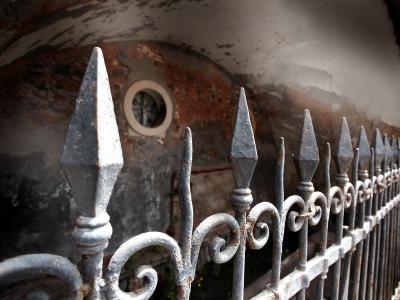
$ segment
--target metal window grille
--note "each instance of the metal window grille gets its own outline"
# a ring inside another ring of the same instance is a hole
[[[283,184],[284,176],[285,146],[283,137],[280,142],[275,184],[275,203],[263,202],[251,207],[253,199],[249,185],[258,158],[244,90],[241,89],[230,154],[236,186],[230,198],[236,217],[221,212],[208,217],[193,231],[193,211],[190,188],[192,153],[192,140],[190,128],[185,129],[183,154],[179,189],[181,217],[179,242],[162,232],[146,232],[133,237],[119,247],[110,260],[107,269],[103,271],[103,253],[112,234],[107,205],[118,174],[123,164],[122,153],[107,74],[101,50],[95,47],[89,62],[69,127],[61,160],[75,199],[83,214],[78,218],[72,235],[82,256],[82,273],[67,259],[56,255],[46,254],[25,255],[5,260],[0,265],[0,285],[15,280],[21,275],[44,273],[56,276],[71,286],[77,299],[149,299],[156,289],[158,273],[150,266],[140,266],[135,275],[145,281],[141,290],[125,293],[119,287],[119,276],[124,265],[131,256],[149,246],[162,246],[168,251],[175,273],[176,294],[178,299],[189,299],[200,248],[206,234],[218,225],[227,225],[231,233],[228,240],[216,236],[210,243],[209,252],[213,262],[220,264],[234,259],[232,299],[243,299],[246,248],[261,249],[272,239],[272,280],[265,283],[265,290],[252,299],[303,299],[307,296],[313,299],[400,299],[398,285],[400,273],[398,252],[400,248],[399,218],[399,139],[385,135],[382,140],[380,131],[376,128],[371,149],[363,127],[360,130],[357,147],[353,149],[347,124],[344,118],[333,156],[336,165],[335,186],[331,186],[331,151],[328,143],[321,156],[324,184],[321,191],[316,191],[312,181],[314,173],[320,162],[320,156],[309,111],[305,111],[300,147],[295,159],[299,179],[298,194],[285,198]],[[281,279],[282,244],[286,229],[299,233],[299,251],[297,268]],[[313,258],[307,259],[309,226],[319,226],[320,240],[318,253]],[[333,244],[327,242],[329,218],[335,215]],[[328,272],[333,275],[329,296],[324,289]],[[317,285],[316,293],[310,296],[305,292],[314,279]],[[258,221],[261,215],[266,216],[270,222]],[[347,174],[352,164],[352,175]]]

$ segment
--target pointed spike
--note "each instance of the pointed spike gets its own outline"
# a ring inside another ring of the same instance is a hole
[[[392,151],[388,135],[385,132],[384,136],[385,154],[386,165],[389,167],[392,162],[393,154],[392,156]]]
[[[397,138],[394,138],[396,137],[392,135],[391,138],[391,146],[393,158],[393,163],[398,164],[398,158],[399,152],[397,142]]]
[[[393,134],[390,138],[390,146],[392,150],[392,156],[394,165],[395,164],[397,164],[397,157],[399,153],[399,149],[397,147],[397,139],[396,139]]]
[[[374,148],[371,147],[370,149],[371,153],[371,158],[369,166],[369,172],[371,179],[375,174],[375,152]]]
[[[190,249],[191,239],[193,228],[193,209],[190,185],[190,181],[192,164],[192,155],[193,151],[192,146],[192,136],[191,131],[189,127],[186,127],[184,134],[184,140],[183,157],[182,161],[180,178],[179,187],[179,197],[181,217],[180,228],[180,232],[179,243],[181,247],[183,259],[185,264],[188,265],[190,261]]]
[[[372,145],[374,149],[375,157],[374,156],[375,164],[375,168],[377,169],[381,169],[381,164],[385,156],[385,148],[382,139],[381,135],[380,130],[376,128],[374,133]]]
[[[326,143],[325,154],[325,159],[329,164],[331,160],[331,150],[330,143],[328,142]]]
[[[118,174],[123,164],[122,152],[107,73],[101,48],[94,48],[87,67],[76,103],[76,107],[70,122],[62,155],[61,163],[69,181],[74,198],[79,208],[83,214],[93,217],[105,212]]]
[[[241,87],[239,102],[231,147],[231,158],[235,180],[237,188],[248,188],[258,158],[256,146],[252,127],[246,98],[244,89]]]
[[[395,159],[397,162],[399,168],[400,166],[400,137],[398,137],[397,140],[397,155]]]
[[[324,160],[324,166],[323,171],[324,181],[325,195],[328,196],[331,185],[330,182],[330,167],[331,155],[331,151],[330,144],[328,143],[326,143],[326,147],[325,148],[323,162]]]
[[[191,164],[192,160],[193,151],[192,140],[192,136],[191,129],[188,127],[186,127],[184,133],[184,141],[183,160],[184,162],[189,163]]]
[[[352,175],[352,182],[355,187],[357,182],[358,178],[359,162],[360,155],[360,151],[359,148],[356,148],[353,162]]]
[[[294,157],[295,163],[297,170],[298,175],[301,182],[309,182],[311,181],[319,162],[319,153],[314,131],[314,130],[310,113],[308,109],[306,109],[304,115],[304,119],[302,131],[301,141],[300,148],[298,154]]]
[[[337,166],[337,170],[339,174],[346,174],[349,168],[354,157],[350,133],[349,130],[346,119],[347,118],[343,117],[340,131],[339,136],[338,143],[336,144],[334,156],[336,165]]]
[[[369,176],[371,180],[372,190],[374,190],[374,183],[373,179],[375,174],[375,162],[374,158],[375,158],[374,148],[371,147],[370,149],[371,153],[371,158],[369,164]],[[367,200],[368,205],[367,206],[366,215],[368,215],[368,216],[372,214],[373,203],[373,199],[371,198],[368,202]]]
[[[367,136],[365,130],[363,126],[361,126],[360,129],[359,136],[357,144],[357,148],[359,149],[359,166],[361,170],[368,170],[368,163],[371,157],[370,148]]]
[[[278,159],[276,169],[275,187],[276,195],[276,202],[275,204],[280,214],[282,213],[284,198],[284,175],[285,153],[285,142],[283,137],[281,137],[280,140],[280,147],[278,155]]]
[[[397,147],[399,155],[400,155],[400,137],[397,137]],[[400,164],[400,161],[399,162]]]

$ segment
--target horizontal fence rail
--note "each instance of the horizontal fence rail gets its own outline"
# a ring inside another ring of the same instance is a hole
[[[209,254],[214,263],[221,264],[233,259],[234,264],[233,275],[232,299],[243,299],[245,272],[245,249],[262,249],[269,240],[272,244],[272,276],[270,282],[265,282],[265,290],[251,299],[351,299],[400,299],[398,286],[400,270],[399,204],[400,200],[399,167],[399,138],[381,136],[379,129],[375,130],[371,149],[364,128],[360,128],[357,146],[353,148],[347,123],[344,117],[333,153],[328,142],[320,157],[309,110],[305,111],[300,147],[294,158],[299,179],[298,194],[284,198],[284,185],[285,143],[281,137],[275,180],[275,203],[261,202],[252,207],[253,198],[249,187],[258,156],[244,90],[241,88],[230,153],[235,183],[230,200],[236,216],[221,212],[210,216],[193,229],[193,211],[190,187],[192,156],[192,137],[189,127],[185,131],[179,190],[181,217],[179,242],[162,232],[146,232],[133,237],[121,245],[112,256],[107,268],[103,271],[103,253],[112,235],[112,227],[106,210],[116,180],[123,163],[122,151],[104,59],[100,49],[95,47],[89,61],[68,131],[61,161],[75,200],[82,214],[77,220],[72,235],[82,256],[81,272],[66,258],[49,254],[30,254],[9,259],[0,263],[0,286],[34,274],[47,274],[57,277],[69,285],[76,299],[149,299],[156,289],[158,278],[154,267],[143,265],[136,270],[136,277],[143,280],[143,285],[138,291],[124,292],[119,288],[119,279],[123,265],[136,253],[150,246],[160,246],[167,250],[175,272],[176,299],[189,299],[200,249],[206,235],[222,224],[231,232],[228,238],[214,237],[209,244]],[[299,233],[299,250],[297,267],[290,273],[281,279],[282,245],[287,230]],[[307,254],[309,229],[318,226],[320,236],[318,253],[312,257]],[[324,183],[320,191],[315,190],[312,177],[321,162]],[[331,156],[336,166],[335,178],[331,178]],[[333,232],[333,242],[328,241],[328,232]],[[308,289],[313,280],[316,286],[312,291]]]

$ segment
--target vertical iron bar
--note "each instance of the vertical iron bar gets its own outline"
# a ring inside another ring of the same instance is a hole
[[[323,164],[324,190],[325,199],[329,199],[329,192],[331,187],[330,180],[330,165],[331,155],[330,144],[327,142],[326,147],[324,154]],[[323,235],[321,238],[320,249],[320,256],[324,256],[326,252],[328,230],[329,212],[331,204],[327,203],[328,210],[324,213],[327,213],[325,224],[321,224],[321,228],[320,229]],[[325,268],[317,280],[317,289],[316,300],[324,300],[324,288],[325,280],[327,277],[327,273],[329,268],[327,263]],[[321,218],[323,221],[325,216],[321,216]]]
[[[284,193],[284,174],[285,152],[285,143],[283,137],[280,140],[280,145],[277,164],[276,168],[275,187],[275,206],[279,214],[279,219],[281,223],[283,213]],[[279,241],[273,245],[273,253],[272,272],[271,289],[275,292],[277,292],[279,285],[281,266],[282,247],[284,228],[284,224],[280,224],[276,226],[283,226],[283,229],[279,228]]]
[[[396,235],[395,233],[397,229],[396,226],[396,208],[394,207],[391,212],[392,218],[390,235],[391,233],[390,244],[391,242],[390,257],[391,255],[390,262],[389,280],[390,286],[390,294],[392,294],[394,290],[395,286],[395,281],[394,274],[395,270],[396,254],[395,249],[396,251]],[[396,177],[397,161],[398,153],[397,144],[397,140],[393,135],[391,138],[392,161],[391,168],[391,182],[392,180],[391,189],[392,193],[390,199],[393,200],[397,195],[397,181]]]
[[[368,264],[365,269],[366,274],[363,275],[366,277],[365,284],[365,299],[371,300],[373,297],[373,284],[374,274],[375,260],[376,238],[376,228],[375,226],[369,235],[370,237],[370,243],[368,251],[370,252],[370,256],[368,258]],[[371,154],[370,169],[372,196],[371,194],[370,202],[368,208],[368,214],[372,216],[376,216],[377,198],[377,194],[375,191],[375,176],[374,178],[375,170],[375,155],[374,148],[371,148]]]
[[[380,262],[381,248],[381,243],[382,221],[379,221],[377,225],[376,226],[376,243],[375,258],[376,256],[375,262],[373,288],[373,292],[374,296],[373,299],[377,299],[378,297],[378,286]],[[381,207],[382,199],[382,193],[378,193],[378,199],[377,197],[378,203],[378,211]]]
[[[393,276],[394,270],[393,266],[395,261],[395,256],[394,252],[395,248],[395,235],[394,233],[396,229],[395,226],[395,208],[393,208],[390,213],[391,215],[390,232],[389,230],[390,237],[389,242],[390,246],[389,251],[389,255],[390,255],[388,267],[389,268],[388,273],[388,278],[389,292],[388,294],[389,298],[392,294],[394,289],[394,283]],[[390,202],[394,199],[396,195],[396,185],[395,174],[397,154],[396,152],[397,150],[394,137],[392,136],[390,145],[391,149],[391,160],[390,169],[391,185],[391,189]]]
[[[191,195],[190,184],[193,151],[192,140],[192,136],[190,128],[185,128],[184,137],[183,157],[182,162],[180,175],[179,188],[180,214],[181,212],[180,225],[180,229],[179,244],[181,249],[183,264],[184,269],[191,269],[191,249],[193,226],[193,208]],[[191,288],[191,281],[186,279],[185,284],[177,286],[177,299],[189,299]]]
[[[358,215],[356,227],[358,228],[362,228],[364,224],[365,214],[365,205],[364,196],[358,192],[358,177],[359,173],[358,168],[359,168],[360,150],[361,149],[357,148],[355,157],[353,165],[353,173],[352,178],[353,184],[356,190],[356,200],[360,202],[358,206]],[[355,253],[355,257],[353,277],[353,281],[351,295],[352,299],[357,300],[359,293],[359,286],[361,267],[362,260],[363,240],[361,240],[356,246]],[[351,260],[348,266],[348,270],[345,270],[347,280],[348,290],[350,286],[350,268]],[[350,230],[354,230],[354,220],[353,225]],[[355,209],[354,211],[354,218],[355,216]]]
[[[395,218],[394,213],[394,209],[392,209],[390,213],[391,215],[390,231],[389,232],[390,237],[389,241],[390,245],[389,249],[389,253],[388,274],[388,296],[390,297],[392,293],[394,288],[393,281],[393,275],[392,277],[393,271],[393,266],[394,260],[395,258],[393,254],[394,252],[394,243],[395,239],[394,234],[393,234],[395,230],[394,225],[394,220]],[[393,182],[392,184],[392,194],[393,192]],[[393,197],[391,197],[392,201]]]
[[[375,169],[377,184],[376,183],[377,191],[377,200],[376,205],[377,211],[382,207],[383,195],[382,190],[382,186],[378,183],[378,179],[382,173],[382,162],[385,156],[385,148],[381,136],[379,129],[376,129],[374,135],[373,141],[373,145],[375,153]],[[375,253],[375,264],[373,276],[374,276],[372,293],[373,293],[373,299],[377,299],[378,294],[377,293],[378,288],[379,272],[379,268],[381,257],[381,237],[382,225],[379,221],[376,226]]]
[[[392,260],[393,258],[392,265],[392,271],[391,269],[392,275],[391,279],[392,287],[393,292],[396,287],[396,272],[398,255],[397,254],[397,229],[398,231],[397,223],[398,225],[397,205],[393,209],[393,237]],[[392,137],[393,160],[393,176],[394,180],[393,193],[393,198],[398,196],[398,168],[399,161],[398,160],[398,155],[399,155],[397,139],[393,135]]]
[[[397,172],[398,176],[397,177],[397,191],[396,193],[399,197],[400,191],[400,139],[398,136],[397,141],[397,158],[396,156],[397,162],[397,168],[398,166]],[[398,204],[396,209],[397,221],[396,230],[397,248],[396,252],[397,254],[400,249],[400,207]],[[397,287],[398,282],[400,279],[400,259],[398,255],[396,255],[397,260],[396,269],[397,271],[395,283]]]
[[[299,235],[299,260],[297,268],[302,271],[305,271],[306,267],[307,259],[308,235],[308,219],[304,219],[304,223]],[[300,186],[297,188],[300,196],[302,196],[305,202],[305,210],[307,213],[309,209],[308,202],[311,195],[314,190],[312,183],[306,185],[306,182],[302,182]],[[305,289],[303,289],[297,294],[296,299],[299,300],[305,300]]]
[[[396,288],[398,283],[399,277],[398,278],[399,260],[399,254],[398,256],[399,248],[399,234],[398,236],[399,230],[399,219],[400,221],[399,214],[399,207],[397,204],[394,209],[395,211],[395,234],[394,232],[395,238],[395,247],[394,254],[395,258],[394,267],[394,288]],[[399,194],[398,191],[399,182],[397,180],[396,193],[397,198]]]
[[[384,291],[385,299],[389,299],[391,295],[390,271],[391,269],[390,264],[391,260],[391,252],[392,254],[391,248],[392,226],[392,211],[388,211],[390,212],[387,215],[387,228],[386,237],[387,235],[386,241],[385,270]],[[387,167],[389,173],[388,178],[389,176],[389,184],[388,190],[387,203],[389,203],[392,198],[391,165],[391,160]]]
[[[387,251],[387,236],[388,224],[390,217],[388,213],[382,221],[381,234],[381,248],[380,252],[381,262],[379,266],[379,272],[380,276],[378,276],[378,284],[377,293],[378,297],[385,299],[386,289],[386,281]],[[383,195],[383,199],[382,208],[386,205],[390,191],[391,190],[387,187],[388,177],[388,173],[390,170],[390,155],[389,151],[391,146],[388,147],[388,143],[389,143],[387,135],[385,133],[384,138],[385,153],[383,167],[385,180],[384,181],[385,186]]]
[[[368,276],[368,271],[369,263],[371,259],[370,254],[370,245],[371,237],[375,231],[371,231],[366,238],[364,244],[363,256],[362,261],[362,266],[360,284],[360,299],[362,300],[366,299],[367,280]],[[359,172],[360,179],[364,181],[368,179],[370,175],[371,177],[370,182],[370,186],[371,192],[368,197],[368,206],[366,212],[366,220],[372,215],[373,201],[373,197],[374,183],[373,179],[374,169],[374,151],[370,151],[367,139],[366,138],[365,132],[363,129],[364,133],[366,142],[369,148],[364,150],[366,154],[367,149],[368,151],[370,160],[369,163],[369,175],[368,173],[368,169],[364,169],[364,171],[362,166]],[[356,289],[354,289],[354,293],[358,294],[357,293]]]
[[[341,288],[339,292],[339,299],[347,299],[348,297],[350,282],[350,275],[352,256],[356,249],[362,250],[362,240],[355,249],[353,246],[346,254],[344,260]],[[359,201],[359,196],[356,188],[357,184],[358,171],[359,153],[358,147],[355,152],[356,153],[355,158],[353,162],[353,169],[352,180],[351,180],[356,192],[354,196],[355,198],[352,202],[350,208],[348,224],[348,232],[352,232],[354,230],[355,222],[355,218],[357,205],[357,201]],[[361,259],[362,253],[359,253],[357,261],[359,260],[358,264],[355,264],[355,277],[357,280],[356,284],[358,285],[359,268],[361,263]],[[362,213],[362,220],[364,217],[365,209]]]
[[[387,255],[386,256],[386,263],[385,268],[386,270],[385,274],[386,278],[384,282],[385,284],[385,294],[387,299],[389,299],[392,291],[390,282],[391,258],[392,250],[391,252],[392,240],[392,222],[393,216],[391,209],[388,214],[387,240],[386,251]],[[388,136],[386,140],[388,156],[387,170],[388,172],[388,192],[387,203],[390,203],[393,197],[393,192],[392,163],[392,159],[393,159],[391,146]]]

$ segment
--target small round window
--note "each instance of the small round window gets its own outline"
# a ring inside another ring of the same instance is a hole
[[[146,80],[136,82],[130,86],[125,95],[124,102],[124,110],[126,118],[130,126],[130,133],[133,135],[142,134],[140,135],[159,136],[164,136],[166,131],[172,120],[172,112],[173,106],[169,95],[163,87],[155,82]]]
[[[165,102],[160,94],[153,90],[148,89],[144,89],[136,93],[132,101],[132,106],[133,114],[136,120],[143,126],[149,128],[153,128],[159,126],[165,119],[166,113],[166,109]]]

